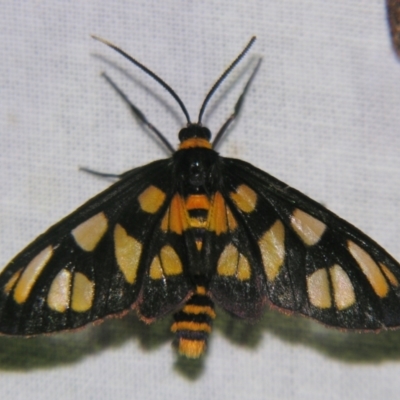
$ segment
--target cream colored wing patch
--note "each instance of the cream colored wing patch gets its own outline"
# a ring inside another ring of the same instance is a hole
[[[151,185],[142,192],[138,197],[138,199],[141,209],[146,212],[152,214],[156,213],[164,203],[166,195],[162,190],[152,185]]]
[[[172,247],[167,245],[162,248],[160,252],[161,264],[164,271],[167,276],[177,275],[181,274],[183,270],[181,261],[178,255]]]
[[[349,277],[340,265],[336,264],[330,268],[330,273],[334,295],[334,300],[336,307],[340,310],[346,309],[354,304],[356,300],[354,288]]]
[[[47,299],[47,303],[50,308],[58,312],[65,312],[69,308],[70,302],[70,298],[72,277],[72,273],[66,269],[62,269],[57,275],[51,284]]]
[[[150,266],[150,269],[149,274],[151,279],[156,280],[162,279],[164,275],[160,260],[159,256],[158,255],[154,257]]]
[[[340,265],[336,264],[328,269],[326,268],[320,268],[307,277],[307,288],[309,300],[312,305],[321,309],[332,308],[333,303],[338,310],[344,310],[355,304],[356,300],[354,288],[348,275]]]
[[[232,244],[228,244],[224,249],[221,254],[218,261],[217,266],[217,271],[218,275],[223,276],[235,276],[238,280],[244,281],[250,279],[251,275],[251,270],[249,262],[247,258],[243,254],[239,253],[238,249]]]
[[[119,267],[125,278],[128,283],[133,284],[136,280],[137,275],[137,271],[139,264],[142,251],[142,244],[137,240],[131,236],[128,235],[126,231],[121,225],[117,224],[114,230],[114,243],[116,260]]]
[[[307,278],[307,282],[308,294],[310,302],[316,307],[321,308],[330,308],[332,303],[331,302],[331,297],[327,270],[325,268],[321,268],[309,276]]]
[[[75,241],[79,247],[85,251],[89,252],[94,250],[106,232],[108,227],[108,222],[107,218],[102,211],[79,225],[71,231],[72,236],[74,237]]]
[[[264,269],[268,279],[271,283],[278,275],[284,262],[285,256],[285,229],[283,223],[279,220],[277,220],[268,231],[265,232],[259,240],[258,243],[261,253]]]
[[[4,287],[4,293],[8,295],[14,287],[22,272],[23,268],[20,268],[18,271],[13,274]]]
[[[297,208],[293,213],[290,220],[293,229],[306,245],[310,246],[314,245],[318,243],[326,229],[326,225],[322,222],[301,210]]]
[[[78,312],[83,312],[87,311],[92,307],[94,298],[94,284],[85,274],[78,272],[74,274],[73,287],[72,287],[71,310]]]
[[[255,210],[257,202],[257,196],[256,192],[246,185],[244,184],[237,187],[236,192],[231,192],[230,195],[231,198],[237,207],[241,210],[246,213],[250,213]]]
[[[13,296],[15,301],[20,304],[24,303],[27,299],[33,287],[44,268],[51,258],[53,254],[53,246],[48,246],[43,250],[35,257],[34,257],[23,271],[17,282],[15,287]],[[11,279],[15,279],[14,275]]]
[[[151,279],[158,280],[163,278],[166,276],[174,276],[179,275],[183,272],[183,268],[182,263],[178,255],[174,249],[171,246],[167,245],[160,250],[160,254],[155,256],[152,261],[150,267],[149,274]]]
[[[379,265],[381,268],[386,277],[389,281],[390,283],[393,287],[397,287],[399,286],[399,282],[392,272],[391,272],[387,266],[381,263],[379,263]]]
[[[352,241],[348,240],[347,244],[350,252],[360,268],[367,278],[375,292],[380,298],[386,297],[389,291],[389,285],[386,279],[384,274],[379,267],[368,253],[363,249]]]
[[[95,287],[94,283],[84,274],[80,272],[73,273],[66,269],[62,269],[53,280],[47,298],[47,304],[51,309],[60,313],[64,313],[70,308],[76,312],[85,312],[91,309],[93,305]]]

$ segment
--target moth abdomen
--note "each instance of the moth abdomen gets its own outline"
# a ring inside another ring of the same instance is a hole
[[[204,286],[197,286],[195,294],[187,301],[182,310],[173,315],[175,321],[171,327],[171,331],[175,333],[176,339],[176,343],[179,353],[189,358],[198,358],[205,352],[207,345],[208,337],[212,329],[212,321],[215,317],[214,304],[207,294]]]

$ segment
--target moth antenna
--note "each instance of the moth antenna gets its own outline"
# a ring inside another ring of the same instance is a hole
[[[163,80],[157,75],[145,66],[135,59],[128,54],[120,48],[110,42],[95,35],[91,35],[92,38],[96,40],[101,42],[114,50],[119,53],[131,62],[142,70],[156,81],[168,91],[171,95],[178,103],[186,118],[188,124],[191,124],[190,116],[184,104],[175,91]]]
[[[253,36],[248,43],[244,49],[230,65],[223,73],[220,77],[215,83],[210,90],[204,100],[199,113],[198,120],[198,124],[200,124],[206,107],[209,101],[215,92],[221,84],[225,79],[241,60],[246,54],[256,40],[256,36]]]

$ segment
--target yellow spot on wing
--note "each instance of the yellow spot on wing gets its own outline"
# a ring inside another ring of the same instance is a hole
[[[90,281],[85,275],[77,271],[74,275],[73,283],[72,296],[71,307],[73,311],[80,312],[84,312],[89,310],[92,306],[94,298],[94,282]]]
[[[395,287],[399,286],[399,283],[397,279],[393,273],[391,272],[387,266],[381,263],[379,263],[379,265],[387,278],[391,284],[391,285]]]
[[[198,358],[205,352],[206,348],[206,344],[204,340],[193,340],[182,338],[180,338],[179,341],[178,348],[179,354],[186,356],[187,358],[196,359]]]
[[[148,213],[154,214],[158,211],[163,204],[165,200],[166,196],[164,192],[155,186],[151,185],[140,194],[138,198],[139,203],[142,210]]]
[[[43,250],[35,257],[31,260],[27,267],[23,271],[21,276],[16,285],[14,292],[14,300],[20,304],[25,302],[29,295],[40,274],[52,256],[53,254],[53,250],[52,246],[48,246]]]
[[[307,277],[307,282],[308,296],[311,303],[314,306],[322,309],[331,307],[331,299],[329,283],[327,270],[325,268],[321,268],[313,273]]]
[[[285,239],[285,233],[283,223],[278,219],[271,228],[260,238],[258,243],[260,248],[263,263],[266,274],[269,281],[273,281],[278,274],[284,262],[285,254],[285,247],[284,243]]]
[[[297,208],[293,213],[291,217],[291,225],[294,230],[303,241],[307,245],[311,246],[316,244],[321,238],[326,228],[325,224],[307,213]]]
[[[250,279],[251,273],[250,265],[247,258],[243,254],[239,253],[236,247],[232,244],[228,244],[224,249],[221,254],[218,261],[217,266],[217,273],[221,276],[236,276],[236,278],[242,281]]]
[[[15,284],[19,278],[23,269],[22,268],[15,272],[4,287],[4,292],[7,294],[9,294],[13,288]]]
[[[354,288],[348,275],[340,265],[336,264],[330,268],[330,273],[333,289],[335,305],[340,310],[346,309],[354,304],[356,300]]]
[[[94,250],[97,245],[107,230],[108,224],[107,218],[103,212],[100,212],[79,225],[71,232],[77,244],[84,250],[89,252]]]
[[[220,256],[217,265],[217,273],[222,276],[233,276],[237,270],[238,260],[239,254],[237,249],[234,245],[230,244],[225,247]]]
[[[367,278],[375,292],[379,297],[383,298],[388,294],[389,290],[389,286],[382,272],[379,267],[368,253],[363,249],[352,241],[348,240],[347,244],[350,252],[353,257],[356,261],[358,265]]]
[[[150,273],[150,278],[154,280],[158,280],[163,278],[163,271],[161,265],[160,260],[158,256],[155,256],[152,261],[150,268],[149,275]]]
[[[178,275],[182,273],[182,264],[179,258],[179,257],[175,251],[171,246],[167,245],[161,249],[160,255],[162,267],[166,275]]]
[[[115,227],[114,234],[115,252],[117,263],[125,278],[128,283],[132,284],[136,281],[137,271],[138,267],[142,250],[142,245],[139,241],[132,237],[128,235],[125,229],[121,225],[117,224]]]
[[[242,184],[237,188],[235,192],[230,193],[231,198],[239,209],[246,213],[250,213],[255,209],[257,201],[257,196],[256,192],[246,185]]]
[[[58,312],[65,312],[69,308],[71,289],[72,273],[66,269],[62,269],[57,275],[54,279],[50,287],[47,299],[47,303],[50,308]]]
[[[237,278],[242,281],[244,281],[250,279],[251,274],[251,270],[249,262],[247,258],[242,254],[240,254],[239,259],[239,261],[237,271]]]

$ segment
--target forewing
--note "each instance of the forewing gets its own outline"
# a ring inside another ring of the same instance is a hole
[[[160,232],[160,222],[172,195],[172,166],[170,160],[161,160],[125,173],[120,180],[45,232],[13,259],[0,275],[0,331],[9,334],[35,334],[79,327],[91,321],[135,307],[139,309],[146,303],[152,305],[145,314],[148,319],[154,318],[179,304],[188,293],[189,286],[182,274],[172,279],[162,270],[155,280],[150,275],[150,265],[155,256],[167,245],[176,245],[175,253],[181,257],[184,250],[170,235]],[[177,279],[180,289],[174,288]]]
[[[356,228],[301,193],[251,165],[240,160],[222,159],[223,192],[227,205],[231,208],[243,237],[237,244],[238,253],[250,253],[251,273],[261,279],[258,301],[262,293],[274,305],[280,308],[301,313],[321,321],[328,325],[354,329],[376,329],[400,325],[400,293],[400,265],[381,247]],[[212,290],[216,298],[229,298],[228,289],[213,285]],[[222,305],[228,304],[226,299]]]

